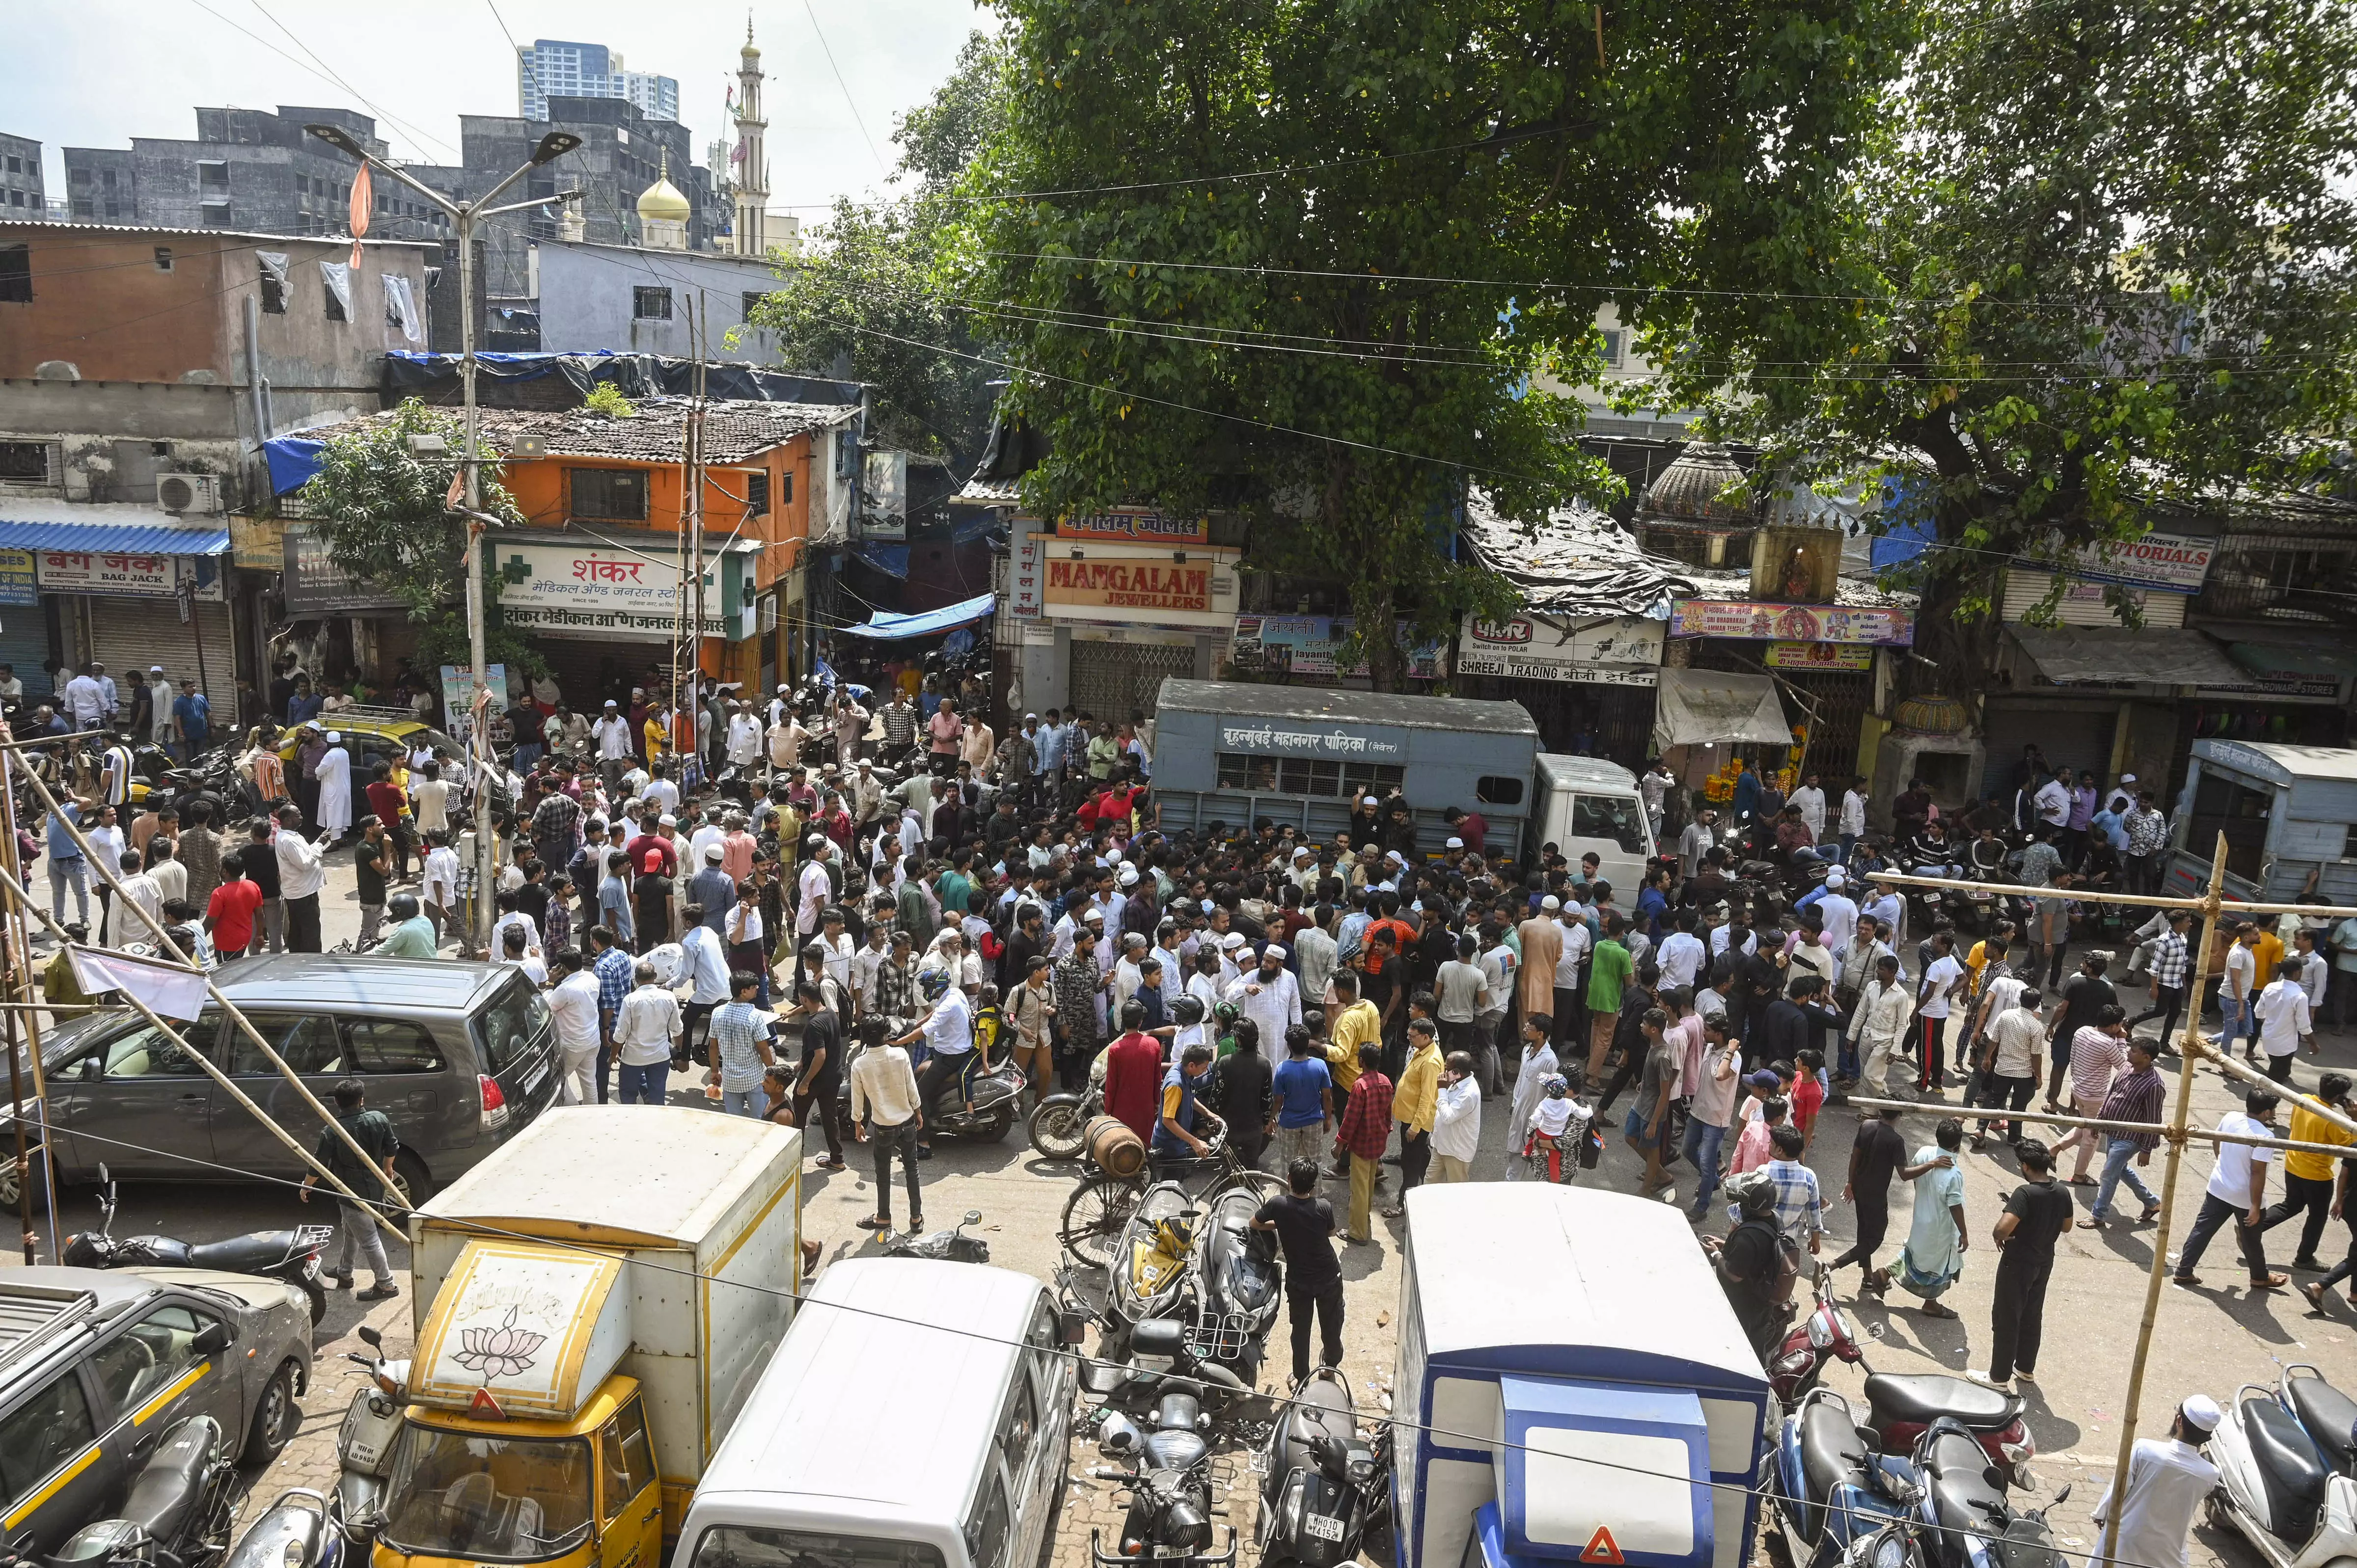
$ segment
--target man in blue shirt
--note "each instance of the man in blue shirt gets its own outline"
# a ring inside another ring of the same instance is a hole
[[[1046,713],[1035,740],[1035,784],[1042,802],[1052,808],[1059,803],[1070,734],[1069,727],[1060,723],[1059,710],[1050,707]]]
[[[1325,1059],[1312,1050],[1310,1031],[1305,1025],[1293,1025],[1286,1031],[1286,1058],[1275,1069],[1272,1090],[1277,1115],[1269,1130],[1271,1164],[1275,1170],[1286,1170],[1296,1158],[1319,1159],[1331,1144],[1334,1122],[1331,1074]]]
[[[596,1065],[597,1103],[605,1104],[610,1102],[609,1074],[615,1057],[615,1032],[623,1005],[634,985],[634,961],[610,927],[597,924],[586,932],[591,968],[599,984],[600,1044]]]
[[[209,743],[210,710],[208,698],[198,689],[194,678],[184,677],[180,683],[180,695],[172,703],[172,714],[178,737],[174,754],[184,762],[204,750]]]

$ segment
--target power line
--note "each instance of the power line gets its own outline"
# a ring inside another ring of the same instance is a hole
[[[820,25],[811,0],[803,0],[805,10],[857,128],[881,174],[888,180],[891,171],[881,156],[859,113],[856,102]]]

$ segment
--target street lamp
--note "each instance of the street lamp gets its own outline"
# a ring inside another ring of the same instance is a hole
[[[487,630],[484,618],[481,536],[487,520],[481,510],[479,416],[476,397],[476,324],[472,289],[474,230],[477,220],[578,198],[578,190],[495,207],[487,205],[533,169],[552,162],[581,145],[580,136],[553,129],[540,139],[526,163],[472,201],[454,201],[371,152],[340,125],[311,123],[305,127],[307,134],[414,190],[456,221],[459,255],[462,331],[462,392],[465,448],[462,459],[467,531],[467,611],[473,678],[470,731],[479,802],[488,803],[489,768],[492,765],[487,707]],[[490,958],[496,875],[495,836],[486,811],[478,810],[476,826],[477,902],[474,937],[477,946]]]

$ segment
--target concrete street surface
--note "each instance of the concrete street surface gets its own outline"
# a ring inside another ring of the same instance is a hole
[[[2078,1559],[2101,1544],[2090,1513],[2110,1477],[2156,1228],[2133,1224],[2136,1203],[2122,1194],[2130,1222],[2099,1232],[2074,1229],[2061,1244],[2047,1303],[2045,1345],[2028,1399],[2039,1496],[2016,1499],[2030,1507],[2068,1483],[2072,1495],[2053,1515],[2063,1551]],[[2357,1392],[2357,1311],[2340,1292],[2319,1316],[2295,1291],[2253,1294],[2230,1237],[2221,1234],[2203,1259],[2200,1289],[2164,1285],[2139,1415],[2141,1434],[2164,1434],[2177,1401],[2198,1390],[2225,1401],[2244,1382],[2271,1383],[2287,1364],[2312,1363],[2341,1389]],[[1995,1252],[1987,1233],[2019,1177],[2010,1154],[1994,1138],[1986,1154],[1962,1155],[1973,1243],[1963,1278],[1945,1298],[1961,1318],[1931,1320],[1901,1292],[1859,1299],[1857,1271],[1845,1269],[1834,1291],[1866,1343],[1872,1370],[1961,1372],[1986,1366]],[[978,1208],[995,1264],[1050,1280],[1060,1254],[1054,1230],[1078,1169],[1038,1159],[1018,1127],[996,1146],[939,1142],[937,1158],[921,1165],[928,1225],[940,1230]],[[352,1333],[363,1322],[382,1329],[397,1355],[405,1351],[412,1323],[405,1249],[393,1248],[404,1295],[363,1309],[350,1292],[336,1294],[323,1325],[300,1434],[254,1484],[248,1517],[289,1486],[332,1486],[336,1429],[359,1378],[342,1353],[362,1348]],[[117,1231],[156,1230],[200,1240],[328,1217],[284,1187],[126,1182]],[[1347,1294],[1345,1371],[1370,1421],[1391,1389],[1404,1221],[1377,1219],[1375,1243],[1341,1249]],[[864,1146],[849,1146],[847,1172],[804,1171],[804,1234],[823,1244],[825,1262],[880,1250],[855,1221],[873,1210],[872,1169]],[[1086,1568],[1090,1525],[1118,1526],[1111,1486],[1085,1479],[1094,1444],[1075,1442],[1071,1483],[1052,1552],[1053,1568]],[[1809,1159],[1830,1202],[1826,1261],[1855,1233],[1852,1212],[1839,1201],[1855,1116],[1836,1107],[1822,1117]],[[328,945],[357,931],[349,852],[331,861],[326,922]],[[1486,1101],[1478,1181],[1504,1178],[1505,1100]],[[2357,1036],[2326,1034],[2320,1057],[2300,1058],[2296,1081],[2306,1090],[2323,1068],[2357,1071]],[[1600,1166],[1580,1180],[1624,1194],[1637,1189],[1640,1169],[1614,1133]],[[2177,1237],[2198,1210],[2212,1156],[2199,1144],[2187,1155],[2178,1190]],[[2191,1546],[2194,1562],[2251,1568],[2257,1557],[2239,1540],[2201,1527]],[[2241,1098],[2212,1068],[2194,1083],[2194,1122],[2211,1126]],[[1249,1547],[1253,1480],[1234,1449],[1228,1517]],[[1289,1349],[1280,1315],[1261,1385],[1279,1391],[1289,1378]],[[92,1194],[69,1190],[60,1220],[66,1231],[96,1223]],[[1904,1241],[1910,1203],[1905,1191],[1894,1191],[1888,1262]],[[2272,1264],[2286,1270],[2296,1247],[2296,1222],[2268,1235]],[[1901,1122],[1910,1147],[1929,1143],[1935,1116],[1953,1112],[1950,1107]],[[705,1104],[694,1074],[673,1075],[673,1103]],[[2318,1250],[2329,1263],[2346,1251],[2350,1232],[2336,1220]],[[1835,1367],[1826,1384],[1858,1397],[1864,1369]],[[1690,1173],[1678,1166],[1677,1202],[1691,1197]],[[2162,1169],[2159,1153],[2141,1174],[2157,1187]],[[1704,1229],[1719,1235],[1728,1228],[1723,1208]],[[1348,1201],[1343,1183],[1328,1184],[1339,1212]],[[1394,1193],[1397,1171],[1386,1166],[1383,1202]],[[906,1221],[904,1191],[895,1195],[895,1216]],[[2093,1190],[2072,1188],[2083,1212]],[[2175,1064],[2162,1063],[2173,1100]]]

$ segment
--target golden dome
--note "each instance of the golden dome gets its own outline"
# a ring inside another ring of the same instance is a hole
[[[639,216],[644,220],[685,223],[692,219],[692,208],[686,197],[668,180],[666,152],[658,181],[640,194],[636,204]]]

